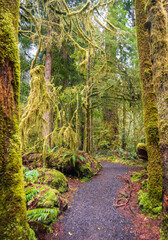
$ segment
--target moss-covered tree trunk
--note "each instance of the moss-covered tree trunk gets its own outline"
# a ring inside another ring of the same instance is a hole
[[[155,101],[155,94],[153,86],[152,70],[152,66],[150,48],[149,40],[148,31],[149,30],[144,27],[149,24],[147,24],[147,16],[145,12],[145,0],[136,0],[135,4],[136,12],[136,19],[137,41],[139,55],[140,67],[140,75],[143,93],[144,118],[144,123],[146,138],[148,157],[148,172],[149,176],[148,191],[154,207],[161,199],[162,197],[162,175],[161,156],[159,148],[159,143],[158,120],[158,114],[157,105]]]
[[[18,42],[17,36],[18,28],[19,0],[1,0],[0,3],[0,239],[5,240],[21,240],[34,239],[31,233],[26,217],[26,209],[24,189],[23,174],[22,165],[20,144],[18,127],[19,121],[19,114],[18,110],[19,100],[19,94],[20,72],[19,65]]]
[[[117,104],[114,102],[111,103],[109,107],[108,100],[104,102],[106,103],[105,104],[103,112],[104,124],[106,130],[107,128],[109,135],[108,140],[111,148],[116,148],[114,147],[118,146],[119,142],[118,136],[119,132],[118,128],[119,126],[118,109]]]
[[[50,31],[48,31],[48,44],[46,48],[46,53],[45,70],[45,79],[48,86],[51,82],[51,78],[52,64],[52,46],[50,42],[51,40]],[[43,126],[43,135],[44,137],[48,136],[51,132],[51,115],[50,108],[43,116],[44,121]],[[49,135],[47,143],[51,149],[51,138]],[[49,87],[47,87],[47,91],[49,94]]]
[[[148,22],[149,28],[150,41],[152,61],[152,67],[154,87],[156,95],[156,99],[158,107],[159,124],[160,146],[162,160],[163,172],[163,213],[164,213],[162,230],[163,230],[164,239],[168,239],[168,51],[167,28],[167,19],[166,12],[163,6],[163,0],[149,0],[146,5],[146,9],[149,20]]]
[[[127,103],[123,102],[123,107],[122,111],[123,109],[122,123],[122,147],[125,151],[126,147],[126,104]]]
[[[89,88],[90,72],[90,51],[89,54],[87,66],[87,79],[86,84],[87,90],[86,97],[85,114],[85,133],[84,150],[85,152],[90,153],[90,145],[91,147],[90,139],[91,135],[90,137],[91,132],[90,125],[90,115],[91,111],[90,110],[91,108],[90,103],[91,105],[89,95],[90,91],[89,93]]]

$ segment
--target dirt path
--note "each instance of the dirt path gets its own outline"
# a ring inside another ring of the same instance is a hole
[[[116,175],[125,175],[129,171],[129,167],[118,164],[113,164],[105,162],[103,164],[103,169],[100,174],[100,175],[89,181],[85,184],[79,188],[74,198],[74,201],[66,212],[64,217],[60,223],[60,227],[59,231],[54,232],[55,237],[50,238],[53,240],[113,240],[132,240],[136,239],[133,232],[133,227],[129,218],[122,216],[117,208],[112,205],[116,203],[115,202],[117,195],[117,191],[122,188],[122,183]]]

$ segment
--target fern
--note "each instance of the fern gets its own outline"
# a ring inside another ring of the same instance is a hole
[[[27,211],[27,218],[28,222],[39,222],[49,224],[55,222],[59,213],[59,209],[55,208],[57,209],[55,209],[39,208],[38,209],[34,209],[30,210]]]
[[[80,155],[77,155],[78,159],[79,157],[81,161],[84,162],[85,161],[86,163],[86,158]]]
[[[70,156],[72,155],[69,153],[65,153],[63,157],[63,161],[65,158],[65,157]]]
[[[26,172],[25,172],[24,176],[25,180],[29,183],[33,183],[37,181],[38,177],[39,174],[38,174],[37,170],[31,170]]]
[[[70,158],[72,161],[73,167],[77,166],[76,165],[77,159],[77,156],[83,163],[85,161],[86,163],[86,158],[80,155],[74,155],[76,154],[72,155],[71,153],[65,153],[63,157],[64,160],[66,158],[64,157],[70,156]]]
[[[76,155],[72,155],[72,158],[71,156],[73,166],[75,167],[76,163]]]
[[[26,203],[27,203],[35,197],[40,191],[34,188],[31,188],[30,190],[26,192],[25,199],[26,197]]]

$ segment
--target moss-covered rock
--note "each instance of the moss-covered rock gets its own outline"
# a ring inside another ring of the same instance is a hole
[[[53,169],[38,168],[38,169],[31,170],[25,171],[24,176],[25,180],[27,184],[34,184],[34,183],[43,185],[47,185],[54,189],[57,189],[60,193],[64,193],[68,191],[68,182],[64,174],[57,170]]]
[[[35,169],[33,168],[43,167],[43,163],[42,154],[40,153],[33,153],[25,155],[22,157],[22,159],[23,165],[29,167],[29,169]]]
[[[46,185],[43,185],[36,184],[26,187],[26,194],[27,204],[28,208],[31,208],[32,206],[35,208],[59,208],[60,212],[61,211],[66,209],[68,205],[68,201],[67,200],[62,198],[58,190],[52,188]]]
[[[79,177],[80,178],[88,177],[90,178],[98,173],[102,167],[100,162],[98,161],[92,156],[84,152],[80,151],[76,154],[73,154],[71,151],[64,148],[60,148],[56,153],[49,153],[46,158],[46,163],[48,167],[57,169],[66,174],[74,175]]]
[[[42,208],[49,208],[60,207],[60,199],[59,192],[57,190],[53,189],[46,185],[44,185],[41,189],[38,195],[38,200],[37,207]]]
[[[42,183],[45,184],[46,184],[52,188],[57,189],[60,193],[64,193],[68,191],[68,182],[65,176],[64,175],[64,174],[57,170],[53,169],[37,169],[39,173],[39,179],[41,179]]]

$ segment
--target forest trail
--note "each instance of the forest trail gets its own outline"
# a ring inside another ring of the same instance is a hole
[[[103,168],[99,175],[94,178],[83,185],[79,187],[78,191],[77,191],[73,202],[69,208],[65,213],[64,218],[60,222],[60,227],[59,231],[54,233],[55,237],[49,238],[52,240],[118,240],[132,240],[136,239],[133,230],[133,225],[128,217],[122,216],[119,210],[114,206],[117,196],[117,191],[122,188],[123,183],[119,180],[118,175],[124,175],[131,169],[128,167],[123,165],[104,162],[102,162]]]

